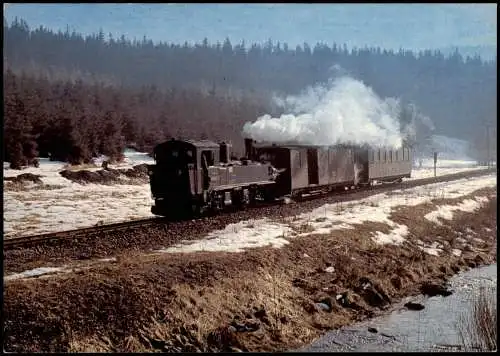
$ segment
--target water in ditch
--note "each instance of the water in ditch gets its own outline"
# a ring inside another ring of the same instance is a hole
[[[348,351],[371,352],[416,351],[449,351],[454,349],[458,350],[461,342],[457,329],[459,321],[469,309],[471,299],[478,295],[479,291],[482,286],[496,289],[497,279],[497,264],[487,266],[470,270],[454,276],[450,281],[454,293],[447,297],[439,296],[428,298],[422,296],[410,298],[402,302],[400,307],[387,316],[383,316],[330,332],[325,335],[300,351],[315,352],[344,352]],[[409,300],[420,302],[426,307],[420,311],[410,311],[403,307],[404,303]]]

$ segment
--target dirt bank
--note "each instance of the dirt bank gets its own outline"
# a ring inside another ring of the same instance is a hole
[[[81,170],[76,171],[70,170],[63,170],[58,174],[71,181],[82,184],[92,183],[97,184],[141,184],[148,183],[149,180],[147,164],[141,164],[135,166],[130,169],[113,169],[109,168],[95,171]]]
[[[408,226],[409,233],[402,245],[378,245],[370,238],[375,231],[388,232],[390,228],[384,224],[358,224],[355,230],[339,230],[327,235],[314,235],[293,239],[281,249],[260,248],[241,253],[207,253],[143,255],[133,253],[120,255],[116,262],[99,265],[89,270],[44,278],[11,281],[4,284],[4,348],[8,351],[187,351],[283,351],[297,348],[309,342],[327,330],[381,313],[404,296],[417,294],[423,284],[430,282],[440,283],[462,269],[490,263],[496,260],[496,227],[497,201],[495,197],[474,213],[455,212],[453,220],[443,220],[440,226],[423,218],[436,207],[427,204],[398,209],[391,218]],[[438,241],[443,247],[438,257],[423,252],[422,245]],[[459,202],[461,198],[445,202],[451,204]]]

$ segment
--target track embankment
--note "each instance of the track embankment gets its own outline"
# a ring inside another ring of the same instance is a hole
[[[58,266],[76,260],[89,260],[113,257],[119,254],[127,254],[153,250],[170,246],[184,240],[195,240],[207,235],[210,231],[222,229],[227,225],[239,221],[264,217],[273,218],[282,218],[296,215],[328,203],[344,202],[361,199],[376,194],[393,190],[404,189],[428,184],[481,176],[496,171],[491,169],[484,169],[429,178],[406,181],[400,184],[390,184],[377,186],[371,189],[347,191],[339,195],[334,194],[289,204],[280,204],[251,209],[192,220],[175,222],[167,222],[163,219],[147,219],[142,221],[117,223],[110,226],[98,226],[85,229],[20,238],[20,244],[4,241],[4,273],[18,272],[43,266]]]
[[[153,351],[174,352],[221,351],[283,351],[300,348],[328,330],[383,313],[403,297],[422,293],[438,293],[443,282],[458,271],[496,261],[496,226],[497,204],[495,188],[484,188],[468,196],[452,199],[440,199],[414,206],[402,206],[391,213],[391,220],[409,227],[405,241],[399,245],[379,245],[371,238],[376,231],[388,232],[389,227],[381,223],[360,223],[353,229],[336,230],[328,234],[306,236],[290,239],[288,244],[279,249],[264,247],[251,249],[241,253],[209,252],[161,254],[121,254],[116,261],[100,264],[90,269],[39,278],[13,280],[4,284],[4,350],[16,352],[54,351],[59,352],[130,352]],[[464,200],[490,196],[475,212],[455,211],[452,219],[442,219],[438,225],[425,217],[439,206],[461,204]],[[276,214],[297,213],[292,204],[277,208]],[[195,235],[202,226],[195,222],[185,222]],[[441,246],[438,253],[425,252],[423,246]],[[311,201],[304,204],[310,209],[318,203]],[[206,232],[222,222],[207,227]]]

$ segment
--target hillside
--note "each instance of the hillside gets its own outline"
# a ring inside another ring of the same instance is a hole
[[[9,26],[4,19],[4,65],[16,75],[24,74],[28,81],[43,79],[49,85],[61,86],[63,82],[88,84],[107,97],[119,97],[118,102],[127,103],[128,108],[118,105],[115,111],[118,116],[131,116],[145,128],[142,132],[154,132],[157,137],[145,139],[151,142],[176,134],[213,138],[228,137],[234,140],[240,140],[242,125],[262,115],[281,111],[270,99],[274,95],[297,94],[310,85],[327,82],[340,69],[345,74],[362,81],[381,97],[397,97],[406,105],[413,103],[423,115],[431,119],[435,127],[435,133],[476,143],[483,141],[486,121],[496,130],[496,61],[484,61],[478,57],[464,59],[457,51],[447,58],[439,51],[425,51],[418,54],[403,50],[396,52],[373,48],[347,50],[346,46],[319,44],[298,46],[292,49],[285,44],[269,42],[264,45],[232,44],[228,39],[223,43],[210,44],[208,39],[197,45],[162,43],[155,43],[145,38],[141,41],[132,41],[124,37],[114,39],[101,32],[87,37],[77,33],[55,33],[45,28],[31,29],[25,21],[15,21]],[[100,118],[105,117],[105,109],[93,112]],[[143,96],[140,100],[129,100],[131,95]],[[134,136],[121,132],[129,140]],[[26,106],[22,94],[19,100]],[[201,127],[199,119],[206,124]],[[131,120],[123,118],[124,123]]]

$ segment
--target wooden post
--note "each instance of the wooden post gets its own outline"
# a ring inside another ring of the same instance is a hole
[[[436,177],[436,171],[437,155],[438,153],[436,152],[434,152],[434,177]]]
[[[490,166],[490,151],[489,134],[489,126],[487,123],[486,128],[486,136],[487,154],[487,163],[488,169]]]

